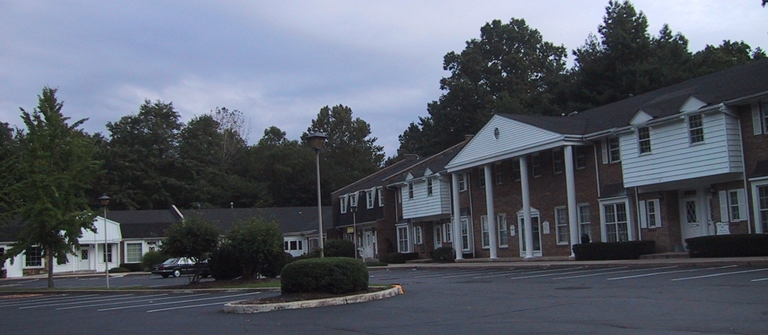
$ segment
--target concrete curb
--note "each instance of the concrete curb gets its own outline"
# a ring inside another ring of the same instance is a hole
[[[401,285],[393,285],[391,288],[376,292],[340,297],[302,301],[287,302],[283,303],[257,304],[227,303],[224,307],[224,312],[229,313],[243,314],[267,312],[271,311],[282,310],[320,307],[350,304],[355,303],[359,303],[387,298],[404,293]]]

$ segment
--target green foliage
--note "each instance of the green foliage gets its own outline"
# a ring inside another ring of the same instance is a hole
[[[219,232],[217,226],[199,216],[192,215],[188,217],[183,221],[175,223],[168,228],[165,233],[166,237],[160,248],[161,252],[171,257],[187,257],[197,262],[206,258],[218,245]]]
[[[355,258],[355,247],[354,242],[349,240],[335,239],[331,239],[324,242],[324,257],[344,257]]]
[[[439,262],[455,262],[455,250],[451,247],[440,247],[430,251],[430,255],[433,260]]]
[[[131,270],[127,268],[121,266],[119,267],[110,268],[108,272],[111,273],[126,273],[131,272]]]
[[[418,259],[419,255],[417,252],[409,253],[401,253],[396,252],[392,253],[384,254],[383,257],[380,257],[380,261],[392,264],[401,264],[405,263],[410,260]]]
[[[299,260],[284,266],[281,276],[281,292],[286,293],[299,293],[320,292],[336,294],[343,293],[359,292],[368,289],[368,269],[362,261],[344,257],[316,258]]]
[[[125,269],[129,272],[138,272],[145,271],[145,269],[142,263],[121,263],[118,267]]]
[[[745,257],[768,256],[768,234],[733,234],[731,235],[721,235],[703,236],[691,238],[685,240],[690,257]]]
[[[272,221],[268,221],[261,217],[255,217],[236,223],[232,229],[226,233],[226,240],[237,256],[241,267],[244,279],[252,279],[259,275],[268,264],[269,260],[275,255],[283,252],[283,240],[282,233],[278,225]]]
[[[217,280],[230,280],[242,276],[242,268],[240,264],[239,256],[233,246],[228,242],[224,242],[210,255],[209,264],[212,276]]]
[[[153,266],[162,263],[169,258],[169,257],[160,251],[149,251],[142,256],[142,264],[143,268],[147,270],[152,270]]]
[[[610,260],[633,259],[637,259],[644,254],[650,254],[655,252],[655,241],[651,240],[646,240],[642,241],[606,242],[597,242],[572,245],[576,260]]]
[[[294,261],[292,254],[285,252],[281,252],[273,254],[268,258],[267,263],[264,267],[261,272],[262,275],[269,278],[275,278],[280,275],[284,266]]]
[[[90,137],[78,129],[87,119],[83,119],[68,125],[69,118],[62,114],[63,105],[56,97],[56,89],[45,87],[38,99],[38,106],[30,113],[21,108],[21,117],[26,127],[26,132],[18,134],[18,152],[3,163],[4,167],[13,166],[12,184],[5,181],[1,184],[0,197],[6,198],[4,206],[9,206],[7,214],[19,217],[22,227],[15,243],[0,259],[0,263],[17,255],[35,245],[41,246],[48,271],[48,286],[53,287],[53,265],[54,259],[60,264],[66,262],[67,256],[79,248],[79,242],[84,230],[95,230],[93,222],[95,215],[91,210],[85,194],[98,172],[98,163],[94,158],[96,148]],[[4,142],[8,140],[3,133]]]

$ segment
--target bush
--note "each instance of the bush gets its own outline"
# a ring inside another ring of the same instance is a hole
[[[367,268],[364,263],[359,260],[345,257],[333,257],[331,258],[315,258],[296,261],[286,265],[281,274],[281,292],[286,293],[311,293],[316,292],[337,294],[363,291],[367,289],[369,276]]]
[[[217,280],[230,280],[242,276],[242,270],[237,253],[230,245],[230,243],[222,243],[219,247],[212,252],[208,261],[211,273],[212,276]]]
[[[455,262],[455,253],[453,247],[440,247],[430,252],[431,257],[434,261],[441,262]]]
[[[117,267],[109,269],[109,273],[125,273],[130,272],[130,270],[122,267]]]
[[[159,251],[149,251],[142,256],[142,264],[145,271],[151,270],[154,265],[161,264],[170,257]]]
[[[267,262],[261,272],[262,275],[269,278],[275,278],[282,273],[281,272],[285,265],[293,262],[293,257],[290,253],[284,252],[280,252],[268,257]]]
[[[380,257],[380,261],[387,263],[394,264],[400,264],[404,263],[409,260],[413,260],[418,258],[419,254],[415,252],[413,253],[399,253],[390,253],[386,254],[382,257]]]
[[[689,257],[741,257],[768,256],[768,235],[764,234],[735,234],[733,235],[723,235],[703,236],[691,238],[685,240],[689,253]]]
[[[238,222],[227,233],[226,238],[230,247],[234,249],[234,253],[240,265],[243,278],[249,280],[257,277],[261,274],[263,269],[267,266],[269,258],[276,254],[284,252],[283,236],[277,223],[257,216]]]
[[[353,241],[347,240],[336,239],[332,239],[324,242],[324,257],[344,257],[355,258],[355,246]]]
[[[119,265],[122,268],[124,268],[131,272],[139,272],[144,271],[144,265],[141,263],[123,263]]]
[[[610,260],[637,259],[644,254],[650,254],[655,252],[655,241],[650,240],[644,241],[607,242],[597,242],[593,243],[577,244],[572,247],[577,260]]]

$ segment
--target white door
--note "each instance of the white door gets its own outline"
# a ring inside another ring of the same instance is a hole
[[[685,245],[685,239],[695,237],[709,235],[708,205],[705,196],[699,191],[691,190],[682,191],[681,196],[679,201],[682,243]]]
[[[532,222],[533,244],[533,256],[542,256],[541,241],[541,229],[540,222],[538,214],[532,214],[531,217]],[[525,230],[524,217],[520,216],[518,218],[518,225],[520,252],[521,257],[526,256],[526,252],[527,248],[525,241]]]
[[[364,259],[374,258],[375,242],[375,233],[370,230],[363,231],[362,244],[362,250],[361,254]]]
[[[92,266],[91,260],[90,259],[92,255],[91,254],[91,249],[90,245],[81,245],[80,248],[80,255],[77,269],[80,270],[92,270],[91,266]]]
[[[436,249],[442,247],[442,237],[443,239],[442,225],[439,223],[435,223],[434,226],[433,230],[434,242],[434,248]]]

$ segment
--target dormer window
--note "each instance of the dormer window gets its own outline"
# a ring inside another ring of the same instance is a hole
[[[357,207],[357,194],[355,193],[349,195],[349,205],[352,207]]]
[[[642,154],[647,154],[651,153],[651,145],[650,132],[650,128],[646,126],[647,127],[641,127],[637,129],[638,143],[639,152],[642,156]]]

